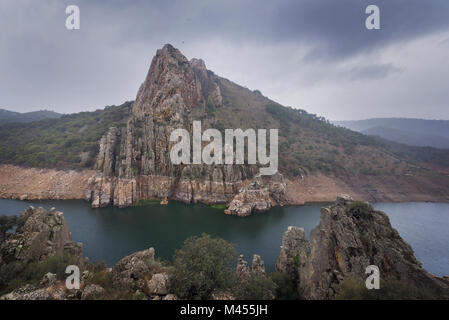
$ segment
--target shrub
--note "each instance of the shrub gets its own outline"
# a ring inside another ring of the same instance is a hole
[[[370,204],[367,203],[362,201],[353,201],[349,206],[349,211],[357,218],[361,218],[366,219],[370,217],[372,208],[371,208]]]
[[[217,238],[212,238],[208,235],[204,234],[200,237],[192,237],[187,239],[181,248],[175,252],[171,281],[172,291],[181,298],[188,299],[210,299],[212,295],[213,291],[225,291],[231,288],[234,282],[235,274],[232,264],[235,260],[237,255],[234,246],[223,239]]]
[[[273,280],[267,277],[252,274],[248,274],[240,279],[237,285],[233,290],[235,298],[239,300],[269,300],[274,298],[277,286]]]
[[[298,291],[297,290],[296,283],[292,277],[285,273],[278,272],[274,272],[269,275],[270,279],[274,282],[276,286],[276,290],[274,292],[275,298],[279,300],[294,300],[299,299]]]
[[[396,280],[391,280],[387,282],[381,280],[380,289],[376,290],[375,289],[369,290],[365,287],[365,283],[362,281],[357,281],[352,278],[348,278],[339,286],[338,293],[334,298],[338,300],[402,300],[425,299],[435,299],[436,297],[429,291],[424,288],[412,288]]]

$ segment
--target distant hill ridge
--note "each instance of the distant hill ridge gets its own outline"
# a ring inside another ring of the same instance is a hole
[[[432,120],[408,118],[376,118],[372,119],[351,121],[335,121],[334,124],[369,135],[378,136],[388,140],[413,146],[426,146],[438,148],[444,148],[449,149],[449,120]]]
[[[23,123],[37,121],[52,118],[50,119],[58,118],[62,116],[62,114],[52,111],[46,109],[37,111],[23,113],[11,111],[4,109],[0,109],[0,125],[8,123]]]

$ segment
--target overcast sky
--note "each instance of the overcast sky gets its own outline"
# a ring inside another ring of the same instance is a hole
[[[449,119],[449,0],[288,0],[284,1],[238,0],[189,0],[181,1],[159,0],[136,1],[114,0],[105,1],[25,0],[0,0],[0,108],[23,112],[46,108],[64,113],[93,110],[135,99],[138,87],[144,79],[155,51],[166,43],[174,45],[189,59],[196,57],[205,60],[206,66],[217,74],[251,89],[258,89],[265,95],[285,105],[302,108],[332,120],[349,120],[376,117],[415,117],[433,119]],[[65,26],[65,7],[71,4],[79,5],[81,15],[81,29],[68,31]],[[367,30],[365,26],[365,9],[371,3],[380,7],[381,30]]]

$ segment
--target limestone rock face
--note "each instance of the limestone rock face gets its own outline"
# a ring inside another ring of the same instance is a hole
[[[86,199],[91,202],[93,207],[104,207],[110,205],[122,207],[130,206],[141,200],[152,199],[171,199],[188,203],[202,202],[207,204],[220,203],[229,203],[258,171],[257,165],[224,165],[186,164],[174,165],[170,159],[170,151],[175,142],[170,142],[170,135],[173,130],[182,128],[192,133],[193,121],[202,120],[202,131],[212,127],[214,118],[206,116],[211,109],[223,107],[223,99],[218,79],[211,71],[207,70],[203,60],[197,59],[188,60],[179,51],[170,45],[166,45],[158,51],[152,61],[148,74],[139,90],[126,126],[122,128],[111,127],[99,142],[99,152],[96,165],[97,175],[90,179]],[[241,211],[241,215],[247,215],[254,211],[267,211],[276,199],[274,190],[263,189],[243,195],[244,199],[236,202],[230,210],[231,213]],[[241,203],[242,209],[236,209]]]
[[[264,263],[264,262],[259,255],[255,254],[253,257],[252,264],[250,270],[251,273],[258,276],[265,276],[266,274]]]
[[[251,182],[246,187],[242,188],[236,196],[232,200],[225,211],[226,214],[229,214],[241,216],[247,216],[254,212],[263,212],[268,210],[275,205],[282,205],[284,201],[285,197],[286,184],[281,174],[277,173],[275,175],[268,177],[263,177],[259,175],[255,176]]]
[[[0,297],[0,300],[53,300],[53,298],[51,294],[48,290],[44,289],[36,289],[34,286],[30,285],[25,285],[25,286],[18,288],[11,292]]]
[[[155,264],[155,252],[153,248],[149,248],[149,249],[137,252],[123,258],[112,268],[112,278],[114,285],[129,291],[134,291],[138,290],[145,291],[147,288],[147,283],[152,277],[151,267]]]
[[[243,255],[240,255],[237,262],[236,271],[237,276],[242,277],[249,275],[262,276],[266,276],[265,265],[264,267],[264,262],[259,255],[255,254],[254,253],[251,266],[248,267],[248,262],[243,259]]]
[[[100,296],[104,293],[104,288],[96,284],[91,284],[87,286],[82,290],[81,300],[92,300],[99,297]]]
[[[248,270],[248,262],[243,259],[243,255],[239,255],[238,262],[237,260],[236,272],[237,276],[244,276],[247,274]]]
[[[7,238],[0,246],[0,265],[9,263],[18,262],[24,265],[30,262],[36,262],[43,261],[54,255],[62,255],[66,253],[78,258],[82,258],[82,244],[73,243],[66,221],[62,212],[55,211],[53,208],[48,211],[42,208],[37,209],[30,207],[19,216],[22,223],[17,229],[15,233]]]
[[[150,294],[161,295],[167,295],[168,293],[168,275],[165,273],[157,273],[159,274],[154,274],[151,279],[148,283],[148,289]]]
[[[321,222],[311,233],[309,242],[305,240],[304,230],[290,226],[284,235],[280,255],[276,267],[277,271],[286,272],[294,277],[298,283],[298,289],[300,296],[306,299],[332,299],[338,291],[339,285],[346,279],[351,278],[364,284],[367,277],[365,273],[367,266],[374,265],[379,268],[381,281],[396,281],[409,288],[418,290],[425,288],[441,297],[449,295],[448,288],[423,269],[420,262],[415,258],[412,248],[401,238],[396,230],[392,227],[386,214],[375,210],[369,203],[352,200],[349,196],[342,196],[337,199],[336,203],[321,210]]]
[[[310,253],[310,250],[308,242],[306,238],[304,229],[297,227],[293,226],[289,226],[283,237],[282,242],[281,248],[280,255],[276,264],[276,271],[286,273],[292,275],[296,280],[298,277],[298,271],[300,264],[302,265],[307,262],[308,257]]]

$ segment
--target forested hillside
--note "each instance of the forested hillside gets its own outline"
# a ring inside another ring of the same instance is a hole
[[[125,124],[131,107],[132,102],[126,102],[119,106],[110,106],[101,110],[65,115],[57,119],[47,119],[35,122],[25,123],[13,123],[0,126],[0,162],[33,167],[56,168],[86,168],[93,167],[95,157],[98,151],[98,141],[110,126],[121,126]]]

